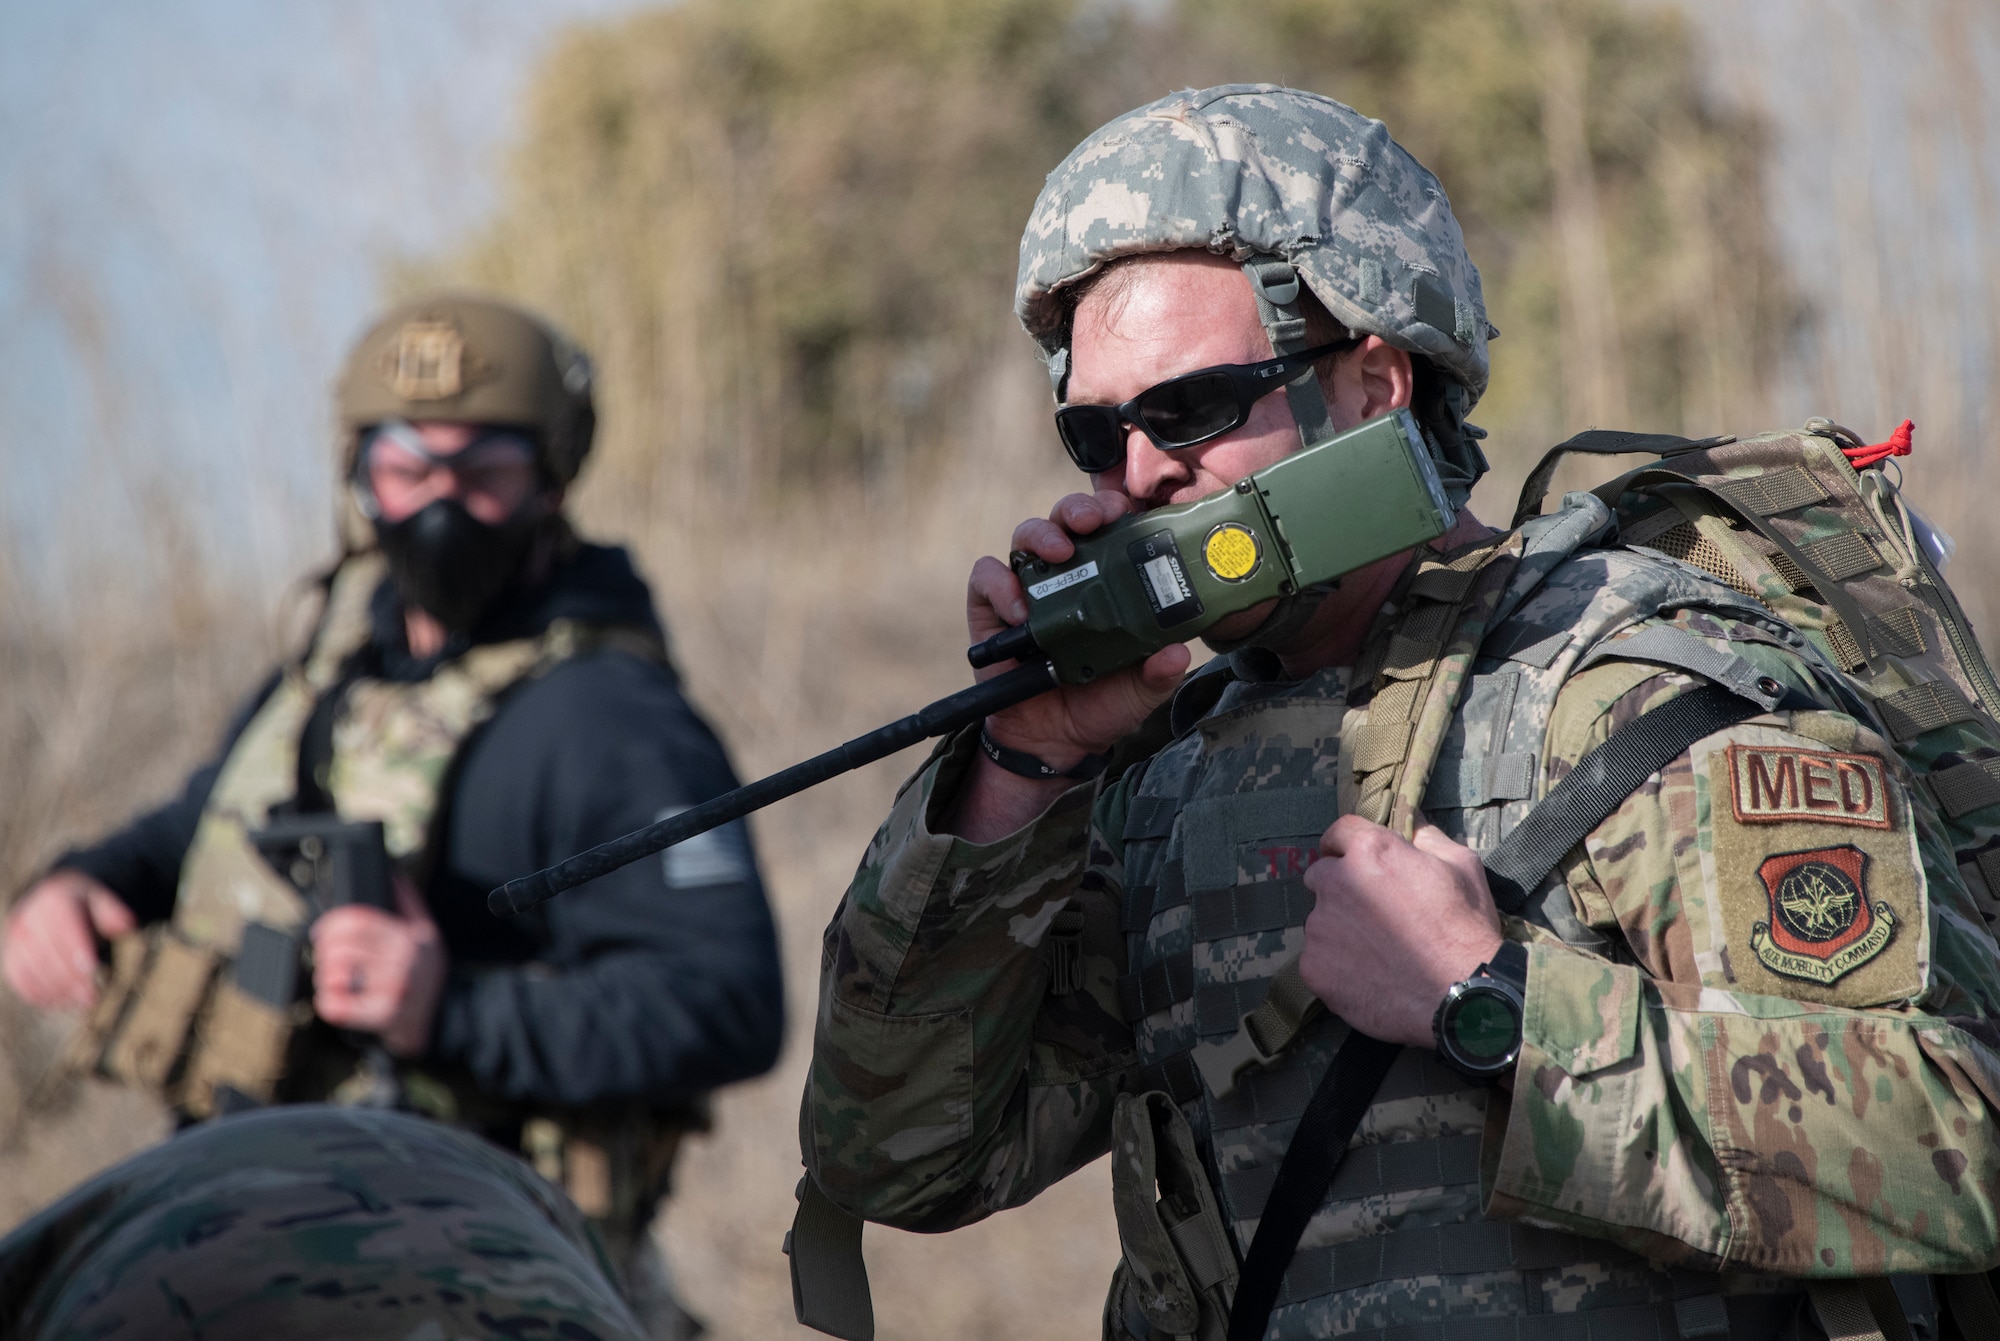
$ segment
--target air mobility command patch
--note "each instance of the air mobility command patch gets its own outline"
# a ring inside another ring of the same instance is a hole
[[[1852,1007],[1894,1004],[1920,995],[1928,978],[1929,934],[1926,894],[1906,780],[1899,765],[1870,752],[1864,739],[1818,740],[1771,726],[1746,724],[1729,731],[1727,739],[1695,750],[1697,840],[1677,863],[1684,891],[1697,866],[1703,895],[1689,903],[1690,927],[1705,986]]]
[[[1866,895],[1868,855],[1850,845],[1772,856],[1762,863],[1757,873],[1769,898],[1770,919],[1752,929],[1751,944],[1758,960],[1775,973],[1828,985],[1883,952],[1894,934],[1897,921],[1889,904],[1871,905]]]

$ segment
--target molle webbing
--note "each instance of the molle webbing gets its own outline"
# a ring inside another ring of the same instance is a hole
[[[1423,1277],[1566,1268],[1580,1262],[1625,1258],[1602,1241],[1510,1222],[1474,1221],[1461,1224],[1403,1229],[1297,1252],[1286,1271],[1277,1306],[1388,1281]],[[1558,1315],[1577,1320],[1572,1327],[1580,1334],[1592,1312]],[[1505,1319],[1480,1319],[1483,1324],[1505,1331]],[[1476,1181],[1477,1138],[1465,1138],[1474,1142],[1472,1181]],[[1364,1152],[1350,1152],[1350,1162]]]
[[[1833,439],[1815,431],[1688,445],[1672,452],[1671,464],[1641,468],[1599,487],[1596,493],[1614,508],[1651,497],[1666,500],[1707,548],[1675,553],[1689,542],[1675,542],[1645,517],[1630,524],[1631,543],[1654,544],[1762,600],[1818,643],[1844,670],[1861,673],[1863,687],[1879,699],[1892,697],[1915,682],[1948,684],[1990,724],[2000,690],[1947,584],[1902,522],[1893,486],[1876,470],[1856,472]],[[1719,501],[1735,516],[1705,517],[1699,495]]]
[[[1343,726],[1340,810],[1382,823],[1406,838],[1413,833],[1431,772],[1478,651],[1524,548],[1519,533],[1484,540],[1449,557],[1422,556],[1402,593],[1403,611],[1385,642],[1379,638],[1363,654],[1355,680],[1371,679],[1372,694],[1364,707],[1350,708]],[[1226,1098],[1247,1066],[1264,1065],[1283,1052],[1324,1007],[1305,984],[1295,955],[1277,969],[1260,1004],[1245,1013],[1231,1038],[1197,1044],[1193,1056],[1212,1093]]]
[[[1517,533],[1482,542],[1448,559],[1423,558],[1405,594],[1405,611],[1384,648],[1378,644],[1363,653],[1361,668],[1373,672],[1372,698],[1349,718],[1354,725],[1352,753],[1343,731],[1343,775],[1352,779],[1353,804],[1342,808],[1383,824],[1405,837],[1414,831],[1421,800],[1470,668],[1523,547]]]
[[[1876,707],[1896,742],[1900,744],[1930,731],[1961,723],[1979,722],[1980,713],[1958,687],[1946,681],[1932,681],[1917,684],[1878,699]]]
[[[1957,820],[1978,809],[2000,804],[2000,757],[1966,761],[1931,773],[1926,780],[1929,789],[1948,818]]]
[[[1356,1146],[1347,1152],[1322,1199],[1346,1200],[1478,1183],[1480,1136],[1466,1135]],[[1240,1218],[1253,1219],[1262,1216],[1280,1172],[1276,1166],[1268,1163],[1221,1173],[1221,1183],[1231,1206]],[[1378,1090],[1374,1102],[1384,1101]]]

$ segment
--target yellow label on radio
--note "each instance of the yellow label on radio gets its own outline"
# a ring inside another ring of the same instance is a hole
[[[1247,528],[1237,523],[1225,523],[1211,531],[1204,542],[1203,555],[1207,567],[1214,576],[1225,581],[1240,581],[1249,577],[1258,567],[1262,555],[1255,535]]]

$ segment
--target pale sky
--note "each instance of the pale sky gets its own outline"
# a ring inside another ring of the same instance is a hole
[[[188,520],[216,556],[250,562],[275,580],[329,545],[328,390],[340,356],[377,304],[384,261],[439,248],[491,209],[501,148],[513,133],[525,74],[563,24],[627,7],[623,0],[175,0],[10,0],[0,7],[0,406],[0,519],[19,552],[64,555],[65,544],[128,525],[132,490],[199,494]]]
[[[527,73],[563,25],[630,7],[630,0],[7,0],[0,11],[0,525],[31,580],[47,582],[140,524],[139,498],[177,498],[180,518],[213,556],[249,568],[272,591],[330,546],[329,387],[340,356],[377,304],[386,260],[440,250],[489,211]],[[1919,414],[1925,441],[1985,459],[2000,316],[2000,261],[1980,207],[1995,214],[1997,132],[1967,143],[1968,129],[1991,125],[1996,109],[1981,91],[1968,108],[1942,51],[1963,50],[1964,70],[1997,69],[1996,22],[1974,0],[1689,0],[1709,43],[1716,86],[1771,115],[1778,153],[1770,203],[1796,275],[1828,320],[1819,354],[1793,368],[1773,397],[1788,421],[1820,408],[1884,431],[1902,414]],[[1942,22],[1964,16],[1972,37],[1955,42]]]

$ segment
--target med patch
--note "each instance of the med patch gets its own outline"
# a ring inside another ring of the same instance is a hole
[[[1889,829],[1888,788],[1882,760],[1870,756],[1796,747],[1736,744],[1727,748],[1734,818],[1743,823],[1771,823],[1794,820],[1882,829]]]
[[[1847,1007],[1888,1005],[1916,998],[1927,985],[1930,953],[1927,896],[1907,783],[1895,765],[1860,749],[1861,740],[1816,740],[1774,726],[1746,723],[1692,752],[1697,782],[1696,820],[1701,832],[1680,872],[1684,891],[1689,866],[1698,863],[1704,893],[1688,913],[1705,986]]]

